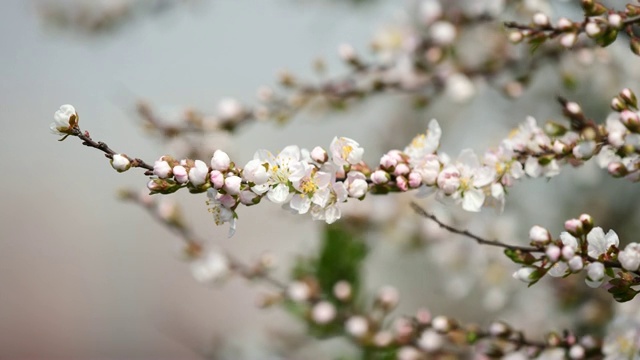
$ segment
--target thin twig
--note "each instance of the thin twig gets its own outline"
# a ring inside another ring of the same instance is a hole
[[[411,205],[415,212],[424,217],[432,220],[435,222],[441,227],[452,233],[458,234],[475,240],[478,244],[499,247],[513,250],[517,250],[530,253],[543,253],[545,250],[537,248],[506,244],[496,240],[487,240],[466,230],[460,230],[453,227],[442,222],[433,215],[429,213],[413,201]]]

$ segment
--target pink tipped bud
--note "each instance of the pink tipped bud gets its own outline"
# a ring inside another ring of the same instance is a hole
[[[409,181],[409,187],[412,188],[417,188],[421,186],[422,182],[422,177],[419,173],[415,172],[411,172],[409,175],[408,179]]]
[[[212,170],[210,174],[210,179],[211,183],[215,189],[219,189],[223,187],[224,183],[224,176],[220,171],[216,170]]]
[[[407,179],[403,176],[397,176],[396,178],[396,182],[397,188],[401,191],[408,191],[409,189],[409,185]]]
[[[551,262],[557,262],[560,257],[562,251],[559,246],[553,245],[549,245],[546,250],[545,253]]]
[[[153,173],[160,178],[163,179],[169,178],[172,174],[172,169],[168,162],[163,160],[159,160],[155,161],[154,166]]]
[[[566,221],[565,222],[564,227],[569,233],[575,236],[579,236],[583,234],[583,226],[582,222],[578,219],[570,219]]]
[[[529,236],[529,238],[534,242],[541,243],[545,243],[551,240],[551,236],[548,230],[540,226],[536,225],[530,229]]]
[[[240,187],[242,183],[242,179],[239,177],[234,175],[228,177],[224,179],[224,190],[230,195],[238,195],[240,192]]]
[[[176,181],[181,184],[184,184],[188,182],[188,175],[187,171],[185,167],[181,165],[180,165],[173,167],[173,174]]]
[[[383,184],[387,183],[390,179],[390,175],[386,172],[383,170],[375,170],[370,176],[372,182],[377,185]]]
[[[321,325],[327,324],[334,320],[336,315],[336,310],[335,306],[331,303],[327,301],[319,301],[313,308],[311,312],[311,317],[314,322],[318,324],[323,324]]]
[[[258,203],[260,199],[259,196],[252,191],[248,190],[245,190],[240,192],[239,197],[240,202],[244,205],[249,206],[254,205]]]
[[[607,169],[610,174],[615,177],[622,177],[627,175],[628,171],[623,163],[619,162],[613,162],[609,164],[608,163]]]
[[[410,171],[410,169],[408,165],[404,163],[400,163],[395,167],[394,174],[397,175],[405,175],[409,173]]]
[[[229,157],[225,152],[220,150],[216,150],[213,155],[212,159],[211,160],[211,167],[215,170],[223,171],[223,172],[228,170],[231,162]]]
[[[321,147],[317,146],[311,151],[310,155],[312,159],[318,163],[322,164],[326,162],[328,160],[328,156],[327,152]]]
[[[350,284],[348,282],[344,281],[339,281],[334,285],[333,289],[333,293],[335,297],[339,300],[343,301],[347,301],[351,299],[352,293],[352,288]]]

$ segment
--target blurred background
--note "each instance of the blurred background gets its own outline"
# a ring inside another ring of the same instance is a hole
[[[169,117],[187,106],[213,111],[220,99],[229,96],[252,102],[259,85],[274,83],[277,72],[285,68],[300,74],[310,74],[313,60],[322,55],[331,71],[345,71],[337,55],[338,44],[347,42],[365,54],[373,34],[387,24],[404,21],[410,2],[269,1],[195,1],[142,15],[108,31],[94,33],[50,23],[42,13],[42,1],[7,0],[2,3],[0,34],[0,107],[5,136],[1,144],[6,170],[15,172],[0,177],[0,285],[0,358],[139,359],[267,358],[266,348],[280,347],[287,358],[332,358],[350,349],[339,341],[306,342],[298,339],[305,327],[280,310],[259,310],[255,305],[258,288],[236,279],[221,287],[205,287],[195,281],[181,257],[181,242],[138,207],[118,201],[116,194],[121,187],[143,189],[147,181],[140,170],[117,174],[99,152],[83,147],[74,137],[60,143],[47,129],[58,106],[69,103],[77,107],[81,128],[118,151],[152,162],[173,150],[143,133],[134,102],[146,98]],[[251,124],[230,138],[213,139],[242,165],[260,148],[276,150],[293,143],[304,147],[327,146],[336,134],[356,139],[366,148],[365,160],[376,161],[387,148],[402,147],[435,116],[444,128],[443,149],[454,155],[467,146],[480,152],[501,139],[529,114],[543,121],[560,113],[552,97],[559,94],[590,102],[595,117],[605,119],[609,99],[623,87],[638,85],[638,62],[633,58],[624,70],[609,76],[587,71],[594,79],[574,92],[564,92],[554,70],[545,69],[518,100],[507,99],[485,84],[477,84],[477,97],[461,106],[445,99],[417,112],[403,96],[376,97],[345,112],[304,112],[283,127],[270,123]],[[589,211],[606,230],[614,225],[621,238],[636,231],[639,217],[635,184],[610,179],[595,166],[586,166],[551,181],[529,180],[513,188],[503,215],[490,211],[464,216],[468,225],[504,237],[525,241],[530,225],[540,224],[558,232],[564,219]],[[390,205],[370,197],[362,204],[369,209],[407,214],[409,220],[393,223],[397,227],[372,238],[372,251],[364,270],[368,289],[391,283],[399,288],[403,298],[398,313],[412,313],[420,306],[429,306],[433,312],[458,316],[469,321],[483,321],[496,316],[534,329],[516,305],[512,311],[483,308],[464,290],[456,298],[445,285],[450,281],[437,272],[429,250],[407,251],[404,227],[422,226],[408,209],[406,197]],[[279,258],[277,274],[284,277],[296,255],[315,251],[320,235],[319,224],[306,217],[290,216],[273,204],[241,209],[237,234],[227,240],[227,227],[216,228],[206,210],[205,197],[182,193],[171,196],[183,206],[187,219],[205,238],[243,259],[254,259],[269,250]],[[508,291],[508,302],[524,302],[524,307],[547,300],[550,283],[545,281],[523,295]],[[555,316],[555,309],[538,319],[550,328],[572,325],[571,319]],[[613,58],[627,51],[613,47]]]

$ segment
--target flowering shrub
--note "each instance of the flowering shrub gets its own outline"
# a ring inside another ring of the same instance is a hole
[[[401,230],[403,220],[419,221],[420,229],[407,230],[401,235],[421,239],[422,245],[433,250],[436,265],[446,269],[445,296],[458,297],[470,295],[470,282],[481,284],[487,294],[482,301],[487,311],[506,310],[509,295],[523,290],[515,280],[534,285],[549,275],[586,299],[595,299],[591,306],[605,308],[634,300],[640,285],[640,244],[604,228],[588,213],[546,226],[565,226],[557,235],[545,226],[528,223],[528,241],[494,241],[489,230],[486,235],[464,230],[463,215],[455,211],[434,215],[440,207],[476,213],[489,206],[502,213],[514,187],[527,178],[556,178],[569,168],[593,163],[611,177],[635,183],[640,180],[640,115],[637,98],[632,89],[623,87],[617,94],[606,94],[611,112],[605,119],[590,119],[585,104],[559,97],[557,106],[564,119],[541,122],[523,113],[514,117],[527,119],[480,154],[465,148],[454,158],[440,149],[444,133],[438,120],[430,119],[427,129],[399,149],[389,149],[368,163],[359,140],[339,136],[318,141],[329,146],[304,149],[293,143],[277,152],[256,148],[252,159],[241,162],[220,148],[210,152],[190,148],[191,157],[164,154],[149,162],[116,151],[81,129],[76,107],[64,104],[54,115],[51,131],[63,140],[76,136],[84,145],[104,153],[117,173],[142,168],[148,193],[122,191],[122,198],[143,206],[164,225],[184,239],[193,276],[201,283],[217,283],[234,275],[261,281],[274,288],[274,293],[262,299],[261,306],[281,305],[308,325],[309,334],[320,338],[343,336],[350,340],[365,358],[384,359],[456,358],[472,352],[477,358],[618,359],[640,358],[640,311],[556,333],[551,328],[544,339],[537,339],[501,320],[477,326],[454,314],[433,316],[427,309],[388,320],[401,298],[395,287],[385,285],[370,297],[362,287],[362,266],[372,246],[366,238],[384,226]],[[398,31],[378,35],[373,41],[374,59],[367,60],[346,43],[338,48],[349,74],[318,84],[307,84],[288,72],[280,74],[281,89],[260,88],[260,104],[252,107],[230,98],[220,101],[217,114],[205,115],[191,111],[175,126],[158,117],[149,104],[140,104],[139,111],[146,124],[163,139],[217,133],[234,134],[240,126],[259,120],[289,121],[302,109],[317,101],[329,109],[341,109],[381,94],[398,93],[410,96],[421,109],[440,96],[461,104],[475,96],[482,82],[494,86],[508,98],[519,98],[542,63],[560,66],[578,53],[582,58],[605,53],[602,48],[617,41],[628,42],[633,53],[639,54],[640,6],[628,3],[621,11],[590,0],[580,1],[583,20],[575,22],[561,16],[553,25],[545,2],[512,1],[444,2],[425,0],[416,3],[418,18]],[[324,239],[317,255],[299,259],[286,282],[271,275],[272,259],[266,255],[255,264],[246,264],[221,249],[213,249],[195,235],[174,204],[163,202],[164,196],[184,190],[204,198],[215,224],[228,226],[230,238],[239,226],[252,226],[243,217],[243,207],[274,203],[290,213],[323,222]],[[489,33],[495,52],[479,54],[484,58],[472,62],[456,54],[470,47],[468,38],[480,29]],[[401,215],[376,218],[373,209],[358,213],[353,204],[372,202],[374,198],[391,198]],[[503,9],[512,17],[531,20],[527,25],[518,21],[498,22]],[[496,267],[496,274],[475,271],[480,262]],[[495,258],[484,254],[489,246],[504,250]],[[521,41],[531,44],[533,53],[522,52]],[[593,293],[603,288],[609,295],[601,300]],[[472,251],[465,247],[469,240],[478,244]],[[506,268],[513,278],[499,275]],[[586,287],[571,279],[585,280]],[[516,314],[528,316],[526,308]],[[526,233],[511,236],[525,239]]]

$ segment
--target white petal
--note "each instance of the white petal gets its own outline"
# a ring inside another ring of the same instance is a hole
[[[287,201],[287,199],[289,195],[289,188],[287,185],[283,184],[278,184],[276,187],[271,189],[267,194],[268,199],[273,202],[277,204],[281,204]]]
[[[482,191],[476,189],[464,191],[463,200],[463,209],[467,211],[476,212],[480,211],[485,199],[485,195]]]

